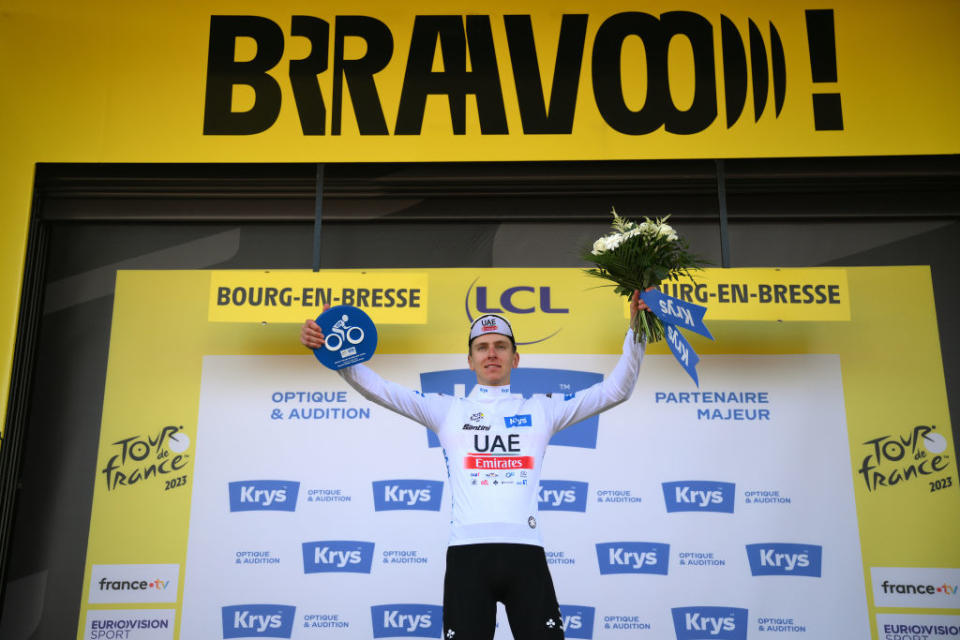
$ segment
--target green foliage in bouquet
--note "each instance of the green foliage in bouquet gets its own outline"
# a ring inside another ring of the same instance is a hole
[[[700,269],[704,263],[689,251],[689,245],[667,222],[669,216],[654,220],[646,218],[640,224],[619,216],[613,209],[613,232],[598,239],[589,250],[585,250],[582,257],[595,267],[584,270],[590,275],[610,281],[615,293],[629,297],[636,290],[643,291],[666,280],[678,280],[682,277],[692,278],[691,272]],[[647,342],[654,342],[664,339],[664,328],[662,323],[651,311],[642,311],[633,320],[633,330],[638,341],[645,338]]]

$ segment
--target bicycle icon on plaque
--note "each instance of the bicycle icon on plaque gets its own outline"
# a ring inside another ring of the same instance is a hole
[[[377,345],[377,331],[375,325],[366,313],[355,307],[348,305],[338,305],[327,310],[315,320],[324,334],[325,341],[322,347],[314,350],[315,357],[327,368],[337,370],[367,361],[373,356]]]

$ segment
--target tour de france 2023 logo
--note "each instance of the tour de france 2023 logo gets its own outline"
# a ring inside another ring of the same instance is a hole
[[[864,454],[857,473],[862,477],[868,491],[875,492],[922,479],[929,483],[929,491],[933,492],[953,486],[955,480],[951,475],[951,457],[946,437],[938,432],[936,425],[917,425],[904,432],[883,435],[863,442]]]
[[[190,444],[190,439],[184,431],[182,425],[166,425],[155,430],[126,437],[111,443],[105,455],[106,465],[99,471],[103,475],[108,491],[149,483],[157,484],[162,482],[165,491],[185,486],[188,478],[186,469],[192,457],[188,451]]]

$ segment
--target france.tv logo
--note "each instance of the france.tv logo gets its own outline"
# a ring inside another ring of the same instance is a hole
[[[340,540],[304,542],[302,546],[304,567],[304,574],[332,572],[370,573],[374,550],[374,542]]]
[[[374,505],[376,511],[403,510],[417,510],[440,511],[443,483],[439,481],[412,479],[399,479],[393,480],[373,481]]]
[[[677,640],[702,640],[706,639],[727,640],[746,640],[747,636],[748,613],[747,609],[726,607],[694,607],[675,608],[671,609]]]
[[[229,483],[230,512],[249,511],[295,511],[300,483],[295,481],[273,480],[248,480]]]
[[[596,544],[599,569],[601,575],[630,573],[667,575],[669,562],[669,544],[650,542],[610,542]]]
[[[818,545],[783,543],[771,543],[746,544],[746,547],[752,576],[796,576],[821,577],[822,559],[822,547]]]
[[[603,380],[603,374],[592,372],[571,370],[520,367],[511,373],[511,392],[527,398],[539,394],[552,394],[553,398],[561,397],[566,399],[576,392],[585,389]],[[461,393],[468,396],[477,382],[475,373],[468,368],[420,373],[421,388],[423,393],[434,393],[456,396]],[[596,449],[599,423],[599,416],[594,415],[556,433],[550,440],[549,445]],[[508,429],[532,426],[524,423],[533,417],[527,414],[519,414],[504,419],[516,419],[513,424],[505,423]],[[429,447],[440,447],[439,439],[433,431],[426,430]]]
[[[271,604],[245,604],[222,607],[223,639],[240,638],[291,638],[295,610],[294,606]]]
[[[373,638],[412,637],[439,638],[441,634],[442,620],[442,607],[436,605],[414,604],[390,604],[371,606]]]
[[[667,513],[682,512],[712,512],[733,513],[735,500],[735,483],[712,481],[690,481],[662,482],[662,485]]]
[[[559,605],[562,618],[565,638],[591,640],[593,635],[593,631],[595,615],[595,607],[570,605]]]
[[[540,511],[564,511],[585,512],[588,492],[588,483],[576,481],[556,480],[541,480],[538,495],[538,507]]]

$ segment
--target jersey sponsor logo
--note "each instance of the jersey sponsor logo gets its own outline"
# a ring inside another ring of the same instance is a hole
[[[370,573],[374,549],[374,542],[340,540],[304,542],[302,546],[304,567],[304,573],[343,572]]]
[[[534,469],[535,458],[531,456],[518,456],[483,454],[470,454],[464,457],[464,468],[469,469],[496,470]]]
[[[694,512],[707,511],[729,513],[734,513],[735,489],[735,483],[712,481],[678,481],[662,483],[666,509],[668,513],[679,512]]]
[[[610,542],[596,544],[599,568],[601,575],[627,573],[637,573],[667,575],[669,562],[669,544],[652,542]]]
[[[531,414],[519,414],[512,416],[508,416],[504,418],[506,428],[532,427],[532,418]]]
[[[672,608],[672,614],[677,640],[702,640],[706,638],[721,640],[746,640],[747,636],[748,612],[745,608],[695,606],[693,607]]]
[[[591,640],[593,636],[593,631],[595,615],[595,607],[572,605],[559,605],[562,619],[565,638]]]
[[[818,545],[807,544],[777,543],[772,542],[745,545],[752,575],[757,576],[779,575],[788,576],[796,576],[821,577],[822,557],[822,547]]]
[[[417,637],[436,638],[440,637],[442,620],[442,607],[436,605],[416,604],[388,604],[371,606],[373,638],[403,637]]]
[[[272,604],[245,604],[222,607],[223,639],[238,638],[262,637],[279,638],[290,638],[295,614],[295,606]]]
[[[565,397],[602,381],[604,375],[592,372],[558,369],[548,369],[521,367],[511,373],[511,390],[513,394],[519,394],[528,399],[534,395],[552,393],[563,393]],[[468,369],[456,369],[421,373],[420,377],[422,393],[434,393],[453,396],[471,393],[476,384],[476,374]],[[599,415],[594,415],[554,434],[549,444],[556,446],[566,446],[595,449],[597,445]],[[425,430],[429,447],[440,447],[440,441],[432,430]]]
[[[483,425],[471,424],[467,423],[463,425],[462,430],[467,431],[471,430],[476,431],[489,431],[492,427],[489,425]]]
[[[374,505],[376,511],[399,510],[422,510],[439,511],[440,507],[443,485],[441,481],[409,479],[373,481]]]
[[[476,434],[473,437],[474,451],[478,453],[492,453],[515,454],[520,452],[520,435],[515,433],[505,437],[498,434],[493,435],[483,434],[484,435]]]
[[[584,482],[560,480],[541,480],[538,493],[538,505],[540,511],[566,511],[585,512],[588,492],[588,483]]]
[[[248,480],[229,483],[230,512],[245,511],[295,511],[300,483],[295,481],[275,480]]]

